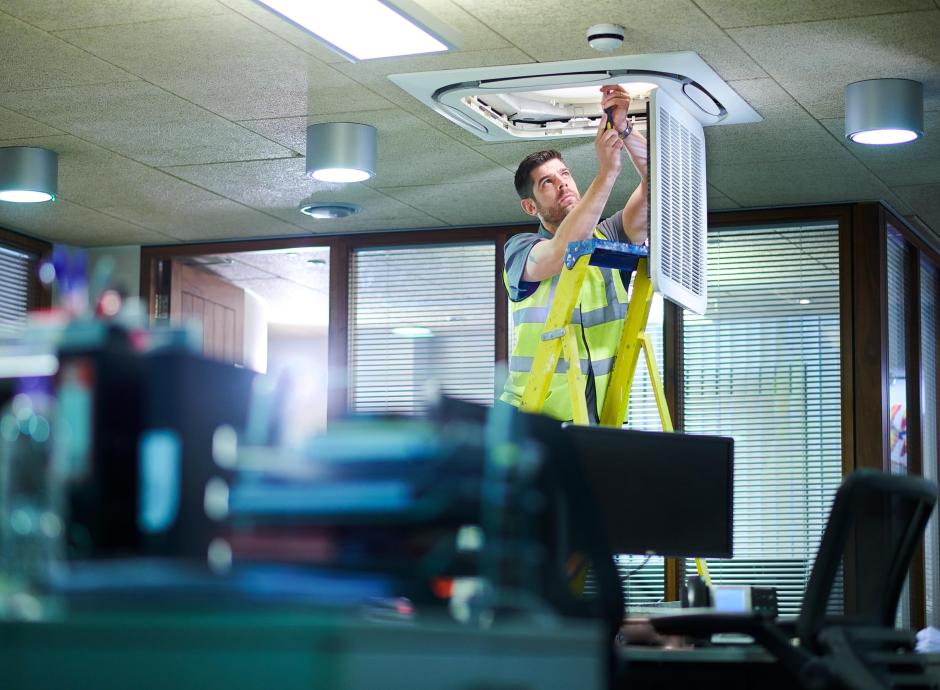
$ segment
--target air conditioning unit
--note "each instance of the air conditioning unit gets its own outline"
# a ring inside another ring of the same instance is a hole
[[[693,51],[600,58],[574,61],[526,64],[390,75],[391,81],[448,119],[485,141],[512,141],[579,136],[593,136],[601,115],[599,87],[605,84],[622,84],[632,95],[631,111],[641,129],[645,129],[646,106],[652,91],[665,92],[704,126],[756,122],[763,119],[738,95]]]
[[[757,122],[763,119],[695,53],[681,52],[600,58],[576,61],[528,64],[391,75],[390,80],[460,127],[489,142],[552,139],[595,135],[601,116],[599,87],[606,84],[620,84],[631,93],[630,116],[649,141],[650,209],[650,259],[648,263],[654,290],[692,312],[703,314],[707,303],[707,194],[704,126]]]

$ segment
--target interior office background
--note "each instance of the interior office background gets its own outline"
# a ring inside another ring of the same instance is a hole
[[[732,435],[737,441],[735,560],[712,565],[718,582],[768,583],[780,587],[784,612],[793,612],[809,569],[832,493],[842,476],[862,466],[936,476],[936,311],[938,240],[924,226],[876,203],[793,207],[829,199],[871,199],[873,187],[855,173],[840,181],[835,156],[819,167],[833,185],[793,186],[786,207],[712,213],[709,227],[710,303],[704,319],[681,313],[666,304],[654,315],[652,332],[673,416],[679,430]],[[145,297],[152,318],[195,317],[197,304],[174,298],[173,264],[233,285],[259,295],[273,256],[302,270],[276,270],[311,301],[292,312],[312,317],[301,324],[262,319],[267,336],[253,339],[240,332],[241,356],[274,372],[299,360],[304,374],[324,373],[298,386],[317,410],[313,428],[348,411],[408,412],[419,408],[426,374],[434,374],[446,391],[487,402],[510,350],[509,316],[500,274],[505,237],[531,227],[444,228],[419,232],[356,232],[381,228],[365,226],[334,234],[213,244],[95,246],[92,261],[106,254],[117,258],[116,281],[131,293]],[[781,90],[767,74],[803,89],[814,75],[798,61],[810,55],[838,78],[862,78],[874,59],[879,72],[899,77],[914,53],[927,68],[935,63],[936,6],[911,2],[917,11],[849,17],[843,3],[830,3],[823,16],[776,2],[755,20],[730,15],[758,12],[757,5],[722,4],[708,23],[693,12],[678,12],[666,22],[652,9],[632,8],[631,26],[639,26],[637,50],[695,49],[756,103],[767,117],[768,140],[754,134],[745,177],[762,167],[761,146],[792,147],[794,134],[808,137],[808,146],[834,145],[820,127],[839,128],[834,109],[821,126]],[[49,247],[41,238],[60,237],[71,223],[67,214],[41,232],[2,232],[4,289],[17,296],[10,308],[21,315],[27,303],[42,304],[31,263]],[[934,517],[899,615],[914,628],[938,620],[938,534]],[[629,579],[628,595],[639,602],[674,596],[690,563],[652,559]],[[139,51],[131,30],[117,43],[105,27],[75,34],[89,50],[108,49],[139,72],[164,66],[159,55]],[[501,31],[543,60],[585,57],[583,38],[547,47],[506,22]],[[644,380],[631,400],[630,425],[640,428],[659,428]],[[4,16],[9,45],[54,46],[35,27]],[[711,128],[730,185],[738,144],[731,128]],[[892,30],[878,35],[876,56],[862,59],[846,46],[887,21]],[[474,27],[468,61],[497,49],[491,34]],[[376,110],[403,130],[427,125],[420,113]],[[398,107],[381,70],[374,67],[362,81]],[[201,308],[205,349],[219,355],[213,319]],[[841,606],[852,608],[854,563],[845,564]],[[236,88],[201,94],[199,83],[188,95],[234,103]],[[169,89],[181,79],[176,69],[148,77]],[[94,231],[88,212],[73,209],[75,226]],[[286,32],[253,8],[247,11],[273,33]],[[911,197],[891,197],[895,203],[936,188],[907,182]],[[491,59],[518,60],[511,45]],[[100,245],[112,223],[88,234]],[[421,161],[429,165],[440,141],[434,139]],[[414,275],[431,264],[436,269],[418,284]],[[813,84],[809,96],[824,100],[826,88]],[[36,61],[45,59],[38,48],[19,52]],[[447,18],[460,22],[466,13],[450,8]],[[235,77],[216,73],[213,78],[222,87]],[[151,17],[133,28],[148,36]],[[746,61],[728,34],[750,50]],[[634,569],[641,561],[623,558],[622,568]],[[396,150],[422,143],[405,137]],[[477,184],[484,194],[495,188],[483,179]],[[298,85],[300,77],[278,87],[282,92]],[[393,332],[402,325],[426,331]],[[244,305],[245,321],[257,310]],[[828,46],[812,28],[833,39]],[[805,170],[792,160],[787,170]],[[29,112],[43,110],[38,99]],[[128,188],[144,190],[137,179]]]

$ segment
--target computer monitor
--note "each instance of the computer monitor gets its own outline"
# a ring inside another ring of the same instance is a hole
[[[562,431],[575,455],[575,461],[581,469],[613,554],[651,554],[673,557],[732,558],[733,438],[568,425]]]

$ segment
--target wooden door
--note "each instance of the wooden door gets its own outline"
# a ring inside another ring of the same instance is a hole
[[[198,320],[203,326],[203,351],[206,356],[243,365],[244,350],[245,295],[242,289],[205,270],[173,260],[171,271],[170,302],[169,308],[171,324],[178,325],[189,320]]]

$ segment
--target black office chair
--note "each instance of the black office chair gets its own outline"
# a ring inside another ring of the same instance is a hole
[[[653,619],[652,624],[660,634],[707,638],[718,633],[745,633],[766,649],[793,678],[797,686],[813,690],[840,688],[871,690],[899,687],[937,687],[926,677],[923,657],[913,653],[914,633],[895,629],[895,615],[912,558],[937,499],[938,486],[920,477],[892,475],[871,471],[860,471],[848,477],[837,491],[795,624],[791,627],[767,617],[742,614],[690,614]],[[827,617],[826,608],[842,559],[852,560],[856,574],[857,612],[850,617]],[[790,643],[795,636],[798,646]]]

